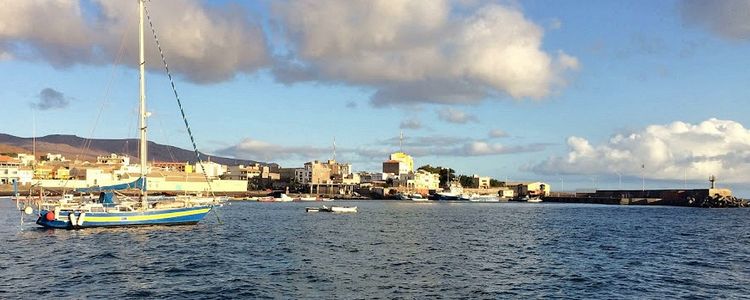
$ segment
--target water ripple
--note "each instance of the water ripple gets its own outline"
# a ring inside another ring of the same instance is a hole
[[[0,198],[0,299],[22,299],[42,297],[84,298],[108,298],[114,295],[127,298],[215,299],[221,298],[414,299],[581,298],[743,298],[750,293],[750,231],[747,225],[749,209],[711,210],[685,208],[500,203],[496,204],[453,203],[359,202],[360,214],[305,214],[304,203],[236,203],[220,211],[223,225],[212,216],[195,226],[59,231],[37,229],[34,224],[19,225],[13,202]]]

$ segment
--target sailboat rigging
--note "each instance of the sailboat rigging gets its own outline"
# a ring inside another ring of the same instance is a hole
[[[73,229],[95,227],[114,227],[148,225],[167,225],[196,224],[206,216],[221,200],[215,197],[203,197],[181,196],[169,198],[163,197],[151,201],[148,194],[148,159],[147,120],[145,82],[144,13],[148,13],[145,6],[144,0],[139,0],[139,121],[140,143],[139,147],[140,169],[139,178],[132,182],[102,187],[84,188],[75,190],[79,193],[99,194],[98,199],[81,197],[78,201],[65,197],[54,203],[45,204],[40,207],[36,223],[44,227],[53,228]],[[166,69],[184,121],[191,139],[198,164],[202,163],[189,127],[163,53],[157,39],[157,45]],[[139,189],[138,199],[132,199],[116,191],[128,189]],[[149,24],[156,39],[156,34],[149,16]],[[210,182],[206,178],[210,191]],[[116,199],[119,194],[123,199]]]

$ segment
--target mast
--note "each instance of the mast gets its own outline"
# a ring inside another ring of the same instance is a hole
[[[147,141],[146,130],[147,126],[146,122],[145,87],[145,65],[144,42],[144,0],[139,0],[139,80],[140,122],[140,146],[139,153],[141,170],[141,178],[142,182],[141,191],[141,203],[144,210],[147,208],[147,191],[146,187],[147,169]]]

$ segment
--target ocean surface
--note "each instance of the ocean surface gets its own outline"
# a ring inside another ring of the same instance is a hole
[[[29,222],[22,225],[13,201],[0,197],[0,299],[62,298],[158,298],[203,299],[222,298],[402,299],[611,298],[750,298],[750,209],[700,209],[694,208],[512,203],[417,203],[398,201],[339,201],[330,203],[359,206],[359,214],[305,213],[304,207],[322,203],[275,203],[233,202],[208,215],[200,224],[193,226],[73,230],[44,230]]]

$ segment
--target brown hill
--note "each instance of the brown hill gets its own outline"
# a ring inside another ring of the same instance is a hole
[[[138,157],[138,139],[86,139],[73,135],[50,135],[36,138],[36,152],[38,156],[48,153],[55,153],[60,154],[69,159],[95,161],[97,156],[106,155],[113,153],[134,157]],[[195,152],[176,147],[149,142],[148,156],[150,161],[175,162],[185,162],[196,163]],[[0,153],[17,153],[22,152],[31,153],[34,146],[34,139],[18,137],[6,134],[0,134]],[[210,156],[211,161],[227,165],[251,164],[257,161]],[[207,160],[209,156],[201,152],[201,160]]]

